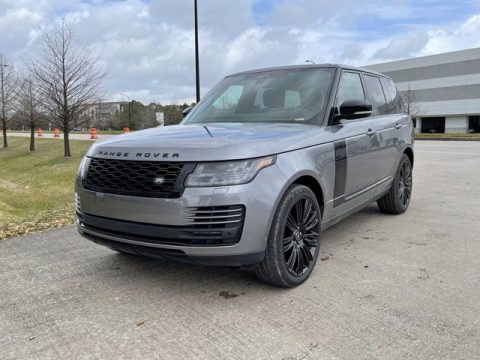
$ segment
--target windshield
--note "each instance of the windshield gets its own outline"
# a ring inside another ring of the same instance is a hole
[[[238,122],[282,122],[311,123],[324,113],[334,73],[334,68],[316,68],[312,69],[284,70],[276,70],[232,76],[226,78],[213,88],[185,120],[184,123]]]

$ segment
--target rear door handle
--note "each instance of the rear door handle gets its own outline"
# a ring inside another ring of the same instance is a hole
[[[376,134],[376,130],[374,130],[370,128],[369,128],[366,134],[369,136],[371,136],[371,137],[375,135]]]
[[[401,124],[397,123],[394,125],[395,129],[399,129],[403,126]]]

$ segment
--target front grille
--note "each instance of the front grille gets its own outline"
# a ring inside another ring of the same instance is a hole
[[[210,228],[214,229],[234,227],[242,226],[245,214],[245,209],[243,205],[233,205],[229,206],[221,206],[197,207],[189,208],[186,219],[190,222],[193,222],[193,225],[197,228]]]
[[[190,163],[172,162],[138,161],[92,158],[88,170],[87,175],[83,183],[83,187],[88,190],[105,193],[132,196],[160,198],[178,198],[183,194],[185,177],[193,170],[194,164]]]

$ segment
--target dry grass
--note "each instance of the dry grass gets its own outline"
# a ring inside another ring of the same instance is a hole
[[[69,159],[63,158],[63,141],[44,139],[37,139],[37,151],[31,153],[28,149],[29,139],[9,137],[10,148],[0,150],[0,239],[73,223],[75,219],[73,207],[74,180],[77,167],[82,157],[91,145],[90,141],[72,141],[71,144],[73,157]]]
[[[444,140],[465,140],[469,141],[474,140],[480,141],[480,133],[445,133],[447,134],[441,133],[420,133],[422,134],[417,134],[415,135],[415,139],[420,139],[418,140],[426,139],[424,140],[430,139],[437,140],[435,139]]]

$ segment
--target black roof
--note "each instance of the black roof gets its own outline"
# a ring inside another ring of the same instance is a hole
[[[324,64],[311,64],[293,65],[281,66],[265,68],[255,69],[243,71],[228,75],[227,77],[231,76],[263,72],[279,70],[291,70],[304,69],[327,68],[334,68],[351,70],[360,71],[377,75],[387,77],[386,75],[379,73],[369,69],[358,67],[351,66],[340,64],[332,64],[326,63]]]

